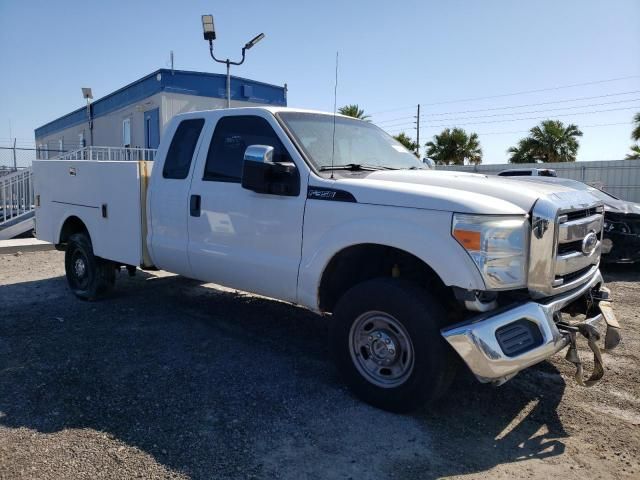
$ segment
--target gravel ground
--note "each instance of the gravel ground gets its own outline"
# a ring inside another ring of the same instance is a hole
[[[624,268],[607,274],[625,339],[616,351],[605,356],[607,373],[603,382],[588,390],[571,381],[572,367],[559,355],[522,373],[500,388],[478,384],[466,371],[459,374],[449,395],[439,404],[410,415],[391,415],[358,402],[341,384],[327,358],[326,328],[322,318],[290,305],[219,288],[160,272],[129,277],[121,273],[113,297],[97,303],[80,302],[69,293],[63,274],[63,254],[56,251],[0,256],[0,478],[7,478],[336,478],[340,479],[464,477],[468,478],[559,477],[564,479],[640,477],[640,272]]]

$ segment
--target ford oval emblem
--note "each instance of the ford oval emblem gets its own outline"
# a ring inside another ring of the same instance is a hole
[[[596,248],[598,241],[597,235],[594,231],[590,231],[584,238],[582,242],[582,252],[586,255],[590,255]]]

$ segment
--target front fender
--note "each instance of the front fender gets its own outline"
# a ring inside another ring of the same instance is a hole
[[[436,272],[445,285],[471,289],[485,290],[485,285],[477,268],[467,253],[451,235],[451,212],[351,203],[345,203],[336,208],[336,202],[309,200],[305,214],[303,244],[298,285],[298,303],[315,311],[319,310],[319,286],[325,269],[332,258],[345,248],[360,244],[379,244],[403,250],[421,259]]]

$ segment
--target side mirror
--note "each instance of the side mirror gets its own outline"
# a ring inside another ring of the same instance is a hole
[[[258,193],[288,196],[298,196],[300,192],[300,182],[298,170],[293,162],[273,162],[274,147],[263,145],[251,145],[246,150],[244,155],[241,185],[244,188]]]
[[[436,167],[435,163],[432,159],[424,157],[423,161],[428,168],[431,169],[435,169]]]

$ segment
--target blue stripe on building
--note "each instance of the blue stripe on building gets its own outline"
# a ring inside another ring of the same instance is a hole
[[[160,69],[92,103],[93,119],[98,118],[142,100],[160,92],[176,93],[215,98],[226,98],[226,75],[220,74],[164,69]],[[286,106],[286,95],[285,88],[244,78],[231,76],[231,99],[258,103],[276,106]],[[35,137],[42,137],[78,125],[87,121],[86,107],[85,106],[35,129]],[[157,79],[159,73],[161,78]]]

